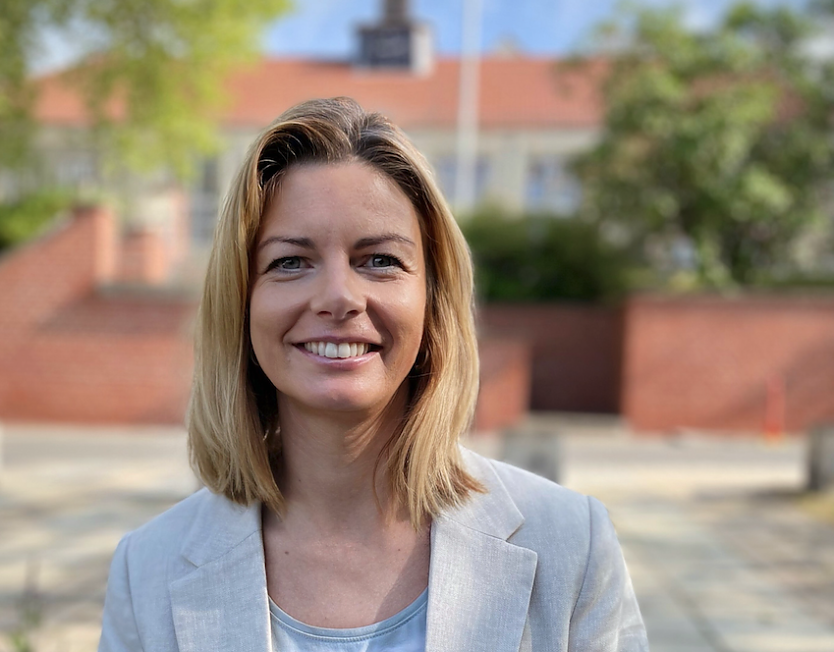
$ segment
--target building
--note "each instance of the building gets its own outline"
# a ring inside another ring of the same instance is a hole
[[[457,167],[456,139],[461,59],[434,57],[429,27],[407,17],[406,3],[388,0],[379,24],[357,27],[357,55],[353,61],[329,61],[290,59],[265,59],[232,75],[226,82],[228,102],[222,114],[222,154],[202,161],[198,180],[186,190],[189,196],[191,244],[199,251],[209,242],[222,196],[252,139],[284,109],[306,99],[344,95],[353,97],[367,109],[383,112],[405,130],[435,168],[441,187],[452,200]],[[512,212],[528,210],[568,213],[577,206],[580,191],[566,168],[570,157],[593,143],[601,120],[600,83],[603,63],[578,71],[554,61],[507,51],[484,58],[480,64],[480,89],[477,114],[478,134],[474,176],[476,202],[497,204]],[[83,101],[63,85],[60,73],[44,79],[36,117],[43,126],[43,149],[50,152],[47,174],[55,184],[79,187],[95,183],[99,177],[96,153],[84,140],[86,119]],[[171,185],[163,178],[131,182],[124,185],[139,188],[124,217],[129,225],[158,230],[166,239],[172,239]]]

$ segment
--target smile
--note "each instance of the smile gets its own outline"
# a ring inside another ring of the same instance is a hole
[[[367,343],[337,343],[320,341],[318,342],[307,342],[303,343],[304,348],[309,352],[322,357],[344,359],[356,357],[366,354],[371,350],[371,346]]]

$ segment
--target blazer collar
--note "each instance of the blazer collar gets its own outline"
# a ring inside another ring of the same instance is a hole
[[[427,652],[478,652],[487,649],[499,652],[516,652],[521,648],[537,563],[537,554],[532,550],[511,544],[508,540],[525,521],[489,460],[464,450],[464,458],[466,469],[485,485],[488,493],[475,495],[463,505],[436,518],[433,525],[427,620]]]
[[[458,523],[463,526],[490,536],[504,540],[509,539],[523,524],[524,518],[495,470],[491,461],[467,449],[460,448],[464,466],[468,472],[483,484],[487,491],[485,494],[473,493],[470,499],[458,507],[446,511],[439,520],[447,519]]]
[[[244,508],[203,489],[207,494],[181,549],[183,556],[196,566],[192,572],[171,583],[169,588],[175,632],[180,652],[203,652],[207,650],[222,652],[271,652],[270,616],[266,584],[261,527],[260,502]]]
[[[224,497],[210,493],[206,488],[200,492],[205,494],[204,499],[188,534],[184,540],[181,550],[183,556],[198,567],[221,557],[252,535],[261,532],[261,505],[258,501],[248,506],[242,506],[232,502]]]
[[[525,521],[490,462],[470,451],[463,451],[466,469],[486,487],[488,494],[474,494],[468,501],[436,518],[432,524],[426,652],[480,652],[486,648],[498,652],[517,652],[522,641],[537,562],[537,553],[507,541]],[[212,650],[233,652],[267,652],[271,650],[270,616],[264,565],[260,502],[244,508],[222,497],[208,493],[181,548],[183,556],[195,566],[195,570],[169,585],[177,642],[181,652]]]

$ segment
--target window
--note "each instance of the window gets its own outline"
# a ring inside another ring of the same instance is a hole
[[[525,198],[525,209],[536,211],[550,211],[562,214],[568,214],[574,212],[579,206],[581,199],[581,189],[578,182],[567,169],[565,157],[556,155],[546,155],[531,159],[527,172]]]
[[[208,158],[203,161],[199,170],[194,188],[191,195],[191,206],[192,236],[195,241],[201,243],[210,243],[212,238],[218,216],[219,202],[219,167],[217,158]]]
[[[438,159],[435,165],[438,183],[444,195],[449,202],[454,203],[456,199],[457,165],[458,165],[457,156],[449,155]],[[484,202],[487,198],[489,186],[490,162],[486,156],[481,155],[476,159],[474,175],[474,199],[476,205]]]
[[[97,173],[95,157],[93,151],[73,149],[62,152],[54,159],[54,172],[56,185],[67,188],[80,188],[94,184],[97,179]]]
[[[456,158],[452,155],[448,155],[439,158],[436,162],[435,169],[438,183],[442,192],[448,201],[453,201],[454,197],[456,177]]]

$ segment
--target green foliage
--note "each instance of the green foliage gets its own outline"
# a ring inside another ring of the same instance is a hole
[[[0,251],[25,241],[38,233],[61,212],[69,207],[71,200],[67,194],[54,191],[44,191],[26,196],[12,203],[0,204]]]
[[[0,168],[16,167],[27,162],[29,144],[32,134],[32,124],[30,116],[33,99],[33,93],[27,78],[27,68],[26,57],[33,49],[33,36],[30,24],[32,17],[32,11],[28,0],[4,0],[0,12],[0,144]]]
[[[729,10],[722,25],[710,32],[693,32],[684,28],[679,10],[633,9],[619,26],[629,33],[629,46],[616,56],[605,89],[606,115],[602,138],[594,149],[576,161],[575,172],[584,184],[583,214],[632,245],[663,242],[688,241],[694,253],[695,273],[701,286],[720,287],[753,283],[763,269],[791,265],[792,245],[799,235],[823,215],[823,190],[834,171],[834,156],[831,145],[831,117],[834,113],[834,70],[831,65],[806,61],[801,55],[802,40],[811,32],[808,21],[786,8],[762,9],[750,3],[739,3]]]
[[[819,290],[828,293],[834,290],[834,273],[828,272],[829,273],[821,272],[814,275],[805,275],[797,273],[789,276],[775,276],[763,275],[757,279],[757,285],[764,289],[783,290],[797,290],[802,292]]]
[[[166,164],[182,175],[189,173],[194,151],[209,151],[215,146],[215,123],[222,100],[221,82],[232,67],[248,62],[259,48],[261,27],[288,7],[288,0],[113,0],[3,0],[0,22],[0,96],[0,134],[19,134],[17,149],[22,151],[31,144],[21,126],[30,124],[36,81],[31,79],[31,62],[38,56],[40,39],[46,34],[63,37],[81,51],[82,61],[72,70],[64,73],[61,79],[84,97],[95,133],[111,161],[144,171]]]
[[[575,219],[546,215],[532,215],[516,218],[487,210],[476,214],[461,225],[471,248],[476,267],[476,285],[480,299],[491,301],[545,301],[558,300],[593,301],[618,297],[627,289],[628,262],[624,254],[614,249],[601,238],[598,227]]]

